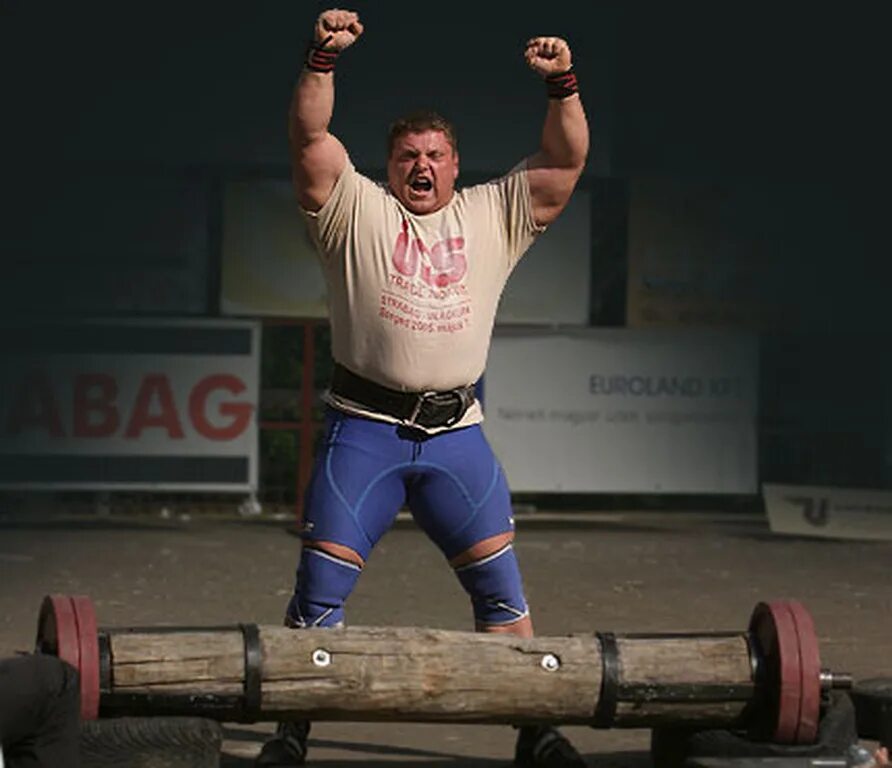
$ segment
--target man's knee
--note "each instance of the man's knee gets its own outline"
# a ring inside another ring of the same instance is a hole
[[[460,582],[471,598],[475,619],[478,626],[485,629],[508,627],[517,623],[528,622],[528,610],[517,560],[512,545],[513,533],[508,532],[491,537],[473,546],[450,561]]]
[[[513,543],[514,537],[514,531],[508,531],[485,538],[474,544],[467,549],[450,559],[450,565],[455,569],[482,559],[500,550],[507,544]]]
[[[364,565],[364,559],[356,550],[348,546],[328,541],[322,541],[308,540],[304,542],[304,547],[321,551],[359,566],[361,569]]]
[[[286,625],[296,628],[340,626],[344,623],[344,603],[354,587],[364,565],[362,557],[354,550],[346,546],[324,541],[305,541],[301,554],[294,593],[286,610]]]

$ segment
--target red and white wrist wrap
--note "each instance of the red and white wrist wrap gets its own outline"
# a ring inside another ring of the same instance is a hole
[[[579,92],[578,81],[575,73],[572,68],[562,73],[550,75],[545,78],[547,93],[549,99],[562,99]]]
[[[340,52],[336,50],[327,50],[323,47],[328,43],[331,38],[330,37],[320,43],[316,42],[311,43],[308,47],[306,55],[305,65],[310,71],[326,73],[334,71],[336,61]]]

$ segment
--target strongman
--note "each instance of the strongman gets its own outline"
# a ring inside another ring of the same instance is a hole
[[[590,138],[567,43],[558,37],[537,37],[527,43],[523,54],[529,67],[543,78],[547,105],[539,149],[504,175],[489,182],[457,191],[459,158],[455,129],[432,110],[413,113],[391,124],[385,187],[357,173],[342,143],[328,130],[334,106],[334,71],[340,53],[364,32],[357,13],[334,9],[320,14],[291,105],[290,124],[294,188],[318,251],[328,290],[334,372],[328,392],[325,433],[307,495],[302,547],[294,594],[287,607],[286,623],[294,628],[331,627],[344,623],[344,606],[373,548],[404,504],[445,556],[470,598],[477,630],[532,636],[533,628],[512,543],[514,534],[508,485],[480,427],[483,416],[473,388],[484,369],[498,302],[509,274],[535,240],[565,207],[584,167]],[[544,725],[519,728],[515,760],[521,766],[584,766],[582,759],[557,729]],[[305,760],[308,723],[287,723],[264,748],[257,765],[299,765]]]

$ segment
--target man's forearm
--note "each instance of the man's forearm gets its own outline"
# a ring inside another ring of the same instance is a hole
[[[305,68],[300,76],[294,91],[289,116],[289,135],[293,146],[304,146],[326,135],[332,117],[334,104],[334,74],[317,72]]]
[[[572,67],[572,56],[566,41],[557,37],[538,37],[529,41],[525,49],[525,58],[529,66],[544,79],[548,98],[548,104],[538,150],[527,161],[527,174],[533,218],[539,226],[546,226],[556,219],[568,201],[583,170],[589,147],[589,132],[586,118],[580,98],[576,75]]]
[[[334,73],[336,61],[342,51],[353,44],[363,32],[363,26],[355,12],[338,9],[330,9],[320,14],[316,22],[312,39],[308,49],[304,68],[295,87],[289,113],[289,135],[293,148],[305,147],[326,137],[334,106]]]
[[[303,69],[294,90],[289,111],[289,136],[292,160],[292,176],[298,199],[303,208],[309,211],[318,211],[328,199],[336,182],[344,168],[347,156],[344,147],[329,131],[334,105],[334,72],[338,56],[356,41],[364,30],[356,12],[339,9],[331,9],[321,13],[317,19]]]
[[[575,94],[562,99],[549,99],[546,115],[541,138],[540,157],[543,165],[554,168],[581,169],[585,163],[589,147],[589,130],[587,121],[579,95]]]

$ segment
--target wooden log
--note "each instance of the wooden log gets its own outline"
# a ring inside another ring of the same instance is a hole
[[[695,635],[598,635],[522,638],[504,634],[486,634],[432,629],[356,627],[297,631],[276,626],[260,626],[247,633],[244,628],[109,630],[100,631],[103,675],[100,704],[103,715],[187,714],[229,720],[254,721],[307,717],[314,720],[512,723],[547,721],[554,723],[641,727],[678,720],[703,725],[728,726],[741,720],[756,690],[747,634]]]
[[[126,629],[97,631],[94,608],[87,596],[47,595],[40,609],[36,647],[72,663],[80,674],[82,715],[86,720],[103,715],[184,715],[250,722],[296,718],[339,720],[386,720],[517,724],[541,721],[588,724],[594,727],[680,725],[687,727],[747,728],[753,737],[790,745],[812,743],[816,737],[824,691],[851,687],[851,676],[822,669],[813,620],[798,600],[757,603],[745,633],[618,635],[612,633],[530,639],[419,628],[361,628],[298,631],[248,624],[226,627]]]

